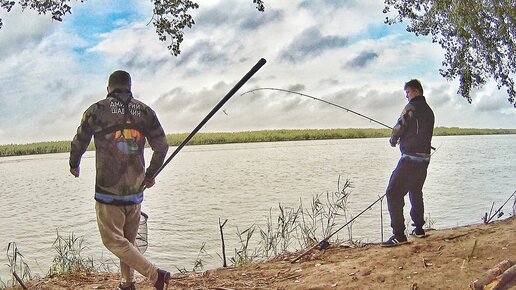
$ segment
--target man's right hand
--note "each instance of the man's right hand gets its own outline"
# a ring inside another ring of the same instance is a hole
[[[80,168],[78,167],[74,168],[70,168],[70,173],[77,178],[79,177],[80,173]]]
[[[146,177],[144,182],[145,182],[146,189],[147,188],[151,188],[155,183],[155,179],[151,179]]]

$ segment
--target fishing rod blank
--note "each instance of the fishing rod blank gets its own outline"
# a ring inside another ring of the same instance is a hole
[[[153,180],[163,169],[179,152],[193,137],[208,121],[245,83],[264,65],[265,65],[266,61],[264,58],[261,58],[245,76],[228,92],[225,96],[208,114],[197,126],[183,141],[174,151],[171,155],[162,165],[156,172],[152,177]],[[141,190],[145,190],[145,183],[142,183]]]
[[[314,249],[319,246],[323,247],[327,247],[329,245],[328,240],[338,232],[355,220],[357,218],[363,214],[363,213],[369,209],[379,201],[384,198],[386,194],[384,194],[357,215],[350,220],[318,243],[314,245],[301,254],[291,261],[291,263],[294,263],[306,255]]]
[[[295,94],[306,97],[325,103],[339,108],[347,111],[348,112],[355,114],[368,120],[376,123],[392,130],[393,128],[381,122],[369,117],[357,112],[350,109],[323,99],[317,98],[307,94],[302,93],[284,89],[267,87],[263,87],[265,88],[258,88],[251,90],[248,91],[241,94],[242,95],[253,92],[263,90],[269,90],[278,91]],[[436,150],[436,148],[431,146],[431,149]]]
[[[264,88],[259,88],[248,91],[240,95],[243,95],[249,93],[250,93],[261,90],[271,90],[278,91],[295,94],[313,99],[319,101],[323,102],[330,105],[346,110],[346,111],[357,115],[367,119],[370,121],[374,122],[390,129],[392,129],[393,128],[383,123],[352,110],[337,104],[318,98],[302,93],[284,89],[276,88],[266,87]]]

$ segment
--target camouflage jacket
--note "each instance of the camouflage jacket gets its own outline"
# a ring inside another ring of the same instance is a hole
[[[131,92],[118,90],[109,93],[106,98],[92,105],[84,112],[81,123],[72,142],[69,163],[71,168],[79,167],[82,156],[86,150],[93,135],[96,152],[96,172],[95,199],[99,202],[118,205],[137,204],[143,202],[143,192],[140,188],[146,176],[152,177],[163,163],[169,146],[166,141],[164,132],[154,111],[143,103],[133,98]],[[153,152],[149,167],[145,171],[144,152],[145,141],[147,140]]]

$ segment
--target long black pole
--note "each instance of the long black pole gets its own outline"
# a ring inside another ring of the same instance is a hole
[[[269,90],[278,91],[295,94],[306,97],[325,103],[339,108],[362,117],[368,120],[376,123],[392,130],[393,129],[392,127],[385,124],[367,116],[340,105],[330,102],[326,100],[314,97],[310,95],[298,92],[285,89],[266,87],[262,88],[258,88],[242,93],[241,95],[261,90]],[[436,150],[436,148],[431,146],[431,149]]]
[[[174,151],[166,161],[162,165],[151,178],[155,178],[163,169],[179,152],[209,120],[239,89],[263,66],[266,62],[265,58],[261,58],[245,76],[228,92],[225,96],[208,114],[183,141]],[[145,184],[143,183],[141,187],[141,191],[145,189]]]

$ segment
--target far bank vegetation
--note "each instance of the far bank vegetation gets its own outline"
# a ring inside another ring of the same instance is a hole
[[[313,129],[281,130],[267,130],[235,132],[202,132],[193,137],[188,145],[202,145],[236,143],[269,142],[313,140],[342,139],[365,138],[380,138],[389,137],[390,133],[390,129],[356,128],[348,128],[344,129]],[[0,145],[0,157],[41,154],[70,152],[70,141],[51,141],[26,144],[20,144]],[[438,127],[434,129],[434,136],[476,135],[512,134],[516,134],[516,129],[484,129],[468,128],[446,127]],[[168,143],[172,146],[177,146],[187,137],[189,133],[176,133],[167,135]],[[92,141],[88,150],[95,149]]]

